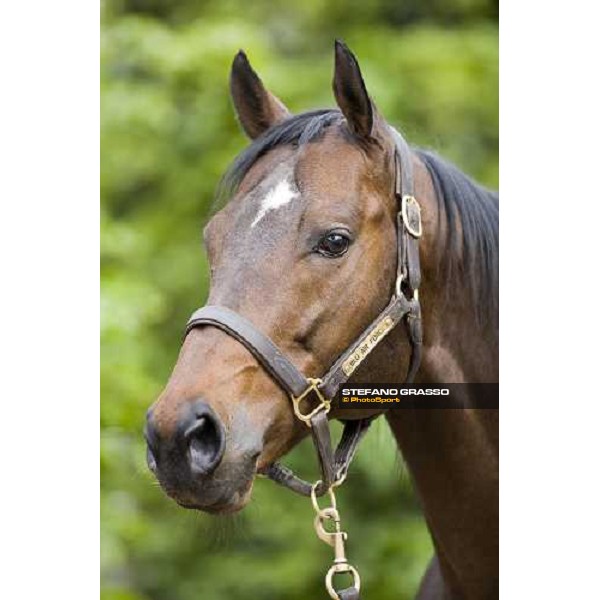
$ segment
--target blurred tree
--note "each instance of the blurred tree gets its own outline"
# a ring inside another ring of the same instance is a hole
[[[311,505],[264,481],[256,482],[253,503],[238,517],[217,519],[184,511],[165,498],[146,469],[141,432],[145,410],[160,391],[177,356],[182,326],[192,310],[205,300],[208,283],[207,265],[200,238],[201,226],[210,213],[215,187],[227,165],[246,143],[235,121],[228,94],[228,71],[234,53],[243,46],[266,83],[294,111],[332,105],[333,38],[342,37],[358,55],[369,90],[386,118],[403,130],[412,143],[433,147],[484,183],[496,187],[498,174],[498,62],[497,3],[484,0],[389,0],[280,2],[227,0],[105,0],[102,9],[102,288],[101,367],[102,597],[108,600],[170,600],[325,597],[321,579],[331,556],[313,536]],[[383,421],[370,432],[340,498],[350,538],[350,551],[371,598],[411,598],[432,550],[408,480]],[[300,471],[316,473],[312,448],[308,445],[295,451],[289,459]]]

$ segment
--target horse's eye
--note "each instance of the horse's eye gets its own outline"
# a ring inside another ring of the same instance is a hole
[[[351,241],[348,236],[340,232],[330,232],[320,240],[317,246],[316,251],[322,255],[328,257],[335,257],[343,255],[347,250]]]

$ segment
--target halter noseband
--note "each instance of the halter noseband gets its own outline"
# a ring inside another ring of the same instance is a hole
[[[333,452],[327,415],[331,406],[331,401],[342,384],[346,382],[366,357],[400,321],[404,320],[412,349],[406,383],[412,382],[420,364],[422,340],[421,312],[418,293],[421,278],[418,241],[422,232],[420,208],[414,196],[414,184],[410,149],[401,135],[396,135],[395,163],[395,193],[398,204],[397,219],[397,277],[393,295],[387,306],[348,349],[340,355],[322,378],[310,378],[301,373],[277,346],[244,317],[225,307],[219,306],[206,306],[195,311],[187,323],[185,335],[199,326],[213,326],[219,328],[245,346],[268,373],[290,395],[295,415],[310,428],[320,464],[321,481],[315,486],[298,477],[289,469],[277,462],[269,466],[265,476],[303,496],[320,496],[343,481],[360,440],[370,425],[372,417],[345,421],[343,433],[337,448]],[[305,414],[301,409],[301,402],[313,394],[318,401],[317,406]]]

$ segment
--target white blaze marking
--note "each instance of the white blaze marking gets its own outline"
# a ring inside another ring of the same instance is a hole
[[[287,204],[297,197],[298,193],[292,186],[289,179],[284,179],[276,184],[273,188],[269,190],[263,199],[259,211],[251,225],[253,227],[265,216],[267,212],[278,209]]]

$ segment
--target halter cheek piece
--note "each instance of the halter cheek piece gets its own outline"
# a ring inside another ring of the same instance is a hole
[[[295,415],[310,428],[320,465],[321,479],[314,485],[298,477],[289,469],[277,462],[270,465],[265,474],[274,481],[300,494],[311,497],[316,512],[315,527],[318,537],[334,548],[335,559],[325,578],[327,591],[334,600],[359,600],[360,580],[358,573],[346,560],[344,545],[346,533],[342,532],[333,489],[343,482],[360,440],[370,425],[372,417],[346,421],[338,447],[333,451],[328,418],[332,399],[342,384],[346,382],[367,356],[400,322],[404,321],[412,348],[406,382],[412,382],[420,364],[422,341],[421,311],[419,302],[420,268],[418,240],[422,233],[420,207],[413,194],[414,185],[410,150],[402,137],[397,134],[395,158],[395,194],[398,202],[397,221],[397,276],[393,295],[387,306],[348,349],[340,355],[327,372],[320,378],[305,377],[272,341],[242,316],[223,306],[206,306],[196,311],[187,323],[185,335],[198,326],[216,326],[245,346],[274,380],[290,395]],[[335,590],[332,577],[341,573],[350,573],[354,583],[345,589]],[[321,509],[316,498],[329,493],[331,506]],[[334,531],[326,530],[325,523],[334,522]],[[303,406],[308,405],[314,407],[304,413]],[[316,405],[308,402],[311,397],[317,400]]]

